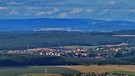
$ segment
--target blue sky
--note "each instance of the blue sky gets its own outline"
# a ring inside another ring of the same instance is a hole
[[[36,18],[77,18],[90,19],[107,20],[119,20],[134,21],[135,23],[135,0],[0,0],[0,19],[19,19]]]

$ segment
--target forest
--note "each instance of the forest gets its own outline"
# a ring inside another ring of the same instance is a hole
[[[87,65],[85,66],[92,65],[100,65],[98,66],[107,65],[120,65],[118,66],[125,65],[135,65],[135,56],[131,57],[115,58],[106,58],[102,59],[88,58],[79,58],[65,57],[59,56],[61,57],[51,56],[47,56],[31,55],[0,55],[0,66],[36,66],[51,65],[66,65],[64,66],[69,65]]]
[[[125,31],[121,33],[121,31],[107,32],[95,32],[97,31],[93,32],[57,32],[59,31],[55,32],[0,32],[0,50],[17,50],[15,49],[19,50],[31,48],[35,48],[50,47],[67,46],[72,45],[89,46],[94,46],[110,44],[117,44],[127,42],[129,43],[129,46],[134,46],[135,44],[134,45],[135,39],[135,37],[118,37],[113,35],[124,34],[135,34],[135,31],[131,30],[132,31]]]

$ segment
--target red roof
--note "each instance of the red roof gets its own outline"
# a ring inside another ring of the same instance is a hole
[[[95,57],[98,59],[102,58],[102,57],[98,55],[98,56]]]

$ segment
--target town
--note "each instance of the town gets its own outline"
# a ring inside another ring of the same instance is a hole
[[[35,48],[23,50],[4,50],[0,51],[0,54],[8,54],[12,55],[21,54],[27,54],[38,55],[53,56],[59,56],[72,57],[77,58],[81,57],[94,58],[98,59],[107,58],[116,57],[120,57],[129,55],[133,55],[135,53],[134,49],[135,51],[135,48],[133,47],[128,47],[128,46],[124,44],[122,45],[114,45],[116,46],[112,45],[98,46],[93,48],[83,47],[80,46],[79,48],[79,46],[75,48],[63,48],[65,47],[61,48],[63,47],[47,48]]]

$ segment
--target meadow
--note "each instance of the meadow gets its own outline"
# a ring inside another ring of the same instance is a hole
[[[90,72],[91,74],[92,72],[99,73],[111,72],[115,73],[113,72],[120,70],[124,71],[135,72],[135,66],[133,65],[120,65],[122,66],[116,65],[109,65],[101,66],[95,65],[85,66],[79,65],[81,66],[60,66],[63,67],[77,70],[84,73]]]
[[[48,66],[31,66],[27,67],[0,67],[0,76],[23,76],[31,74],[45,74],[45,70],[48,74],[54,74],[69,73],[70,74],[75,73],[79,73],[79,71],[74,70],[67,68],[62,67]]]
[[[135,76],[135,72],[126,71],[120,70],[116,70],[118,71],[113,71],[109,73],[116,74],[126,74],[131,76]]]
[[[21,76],[63,76],[60,74],[26,74],[24,75],[18,75]]]

